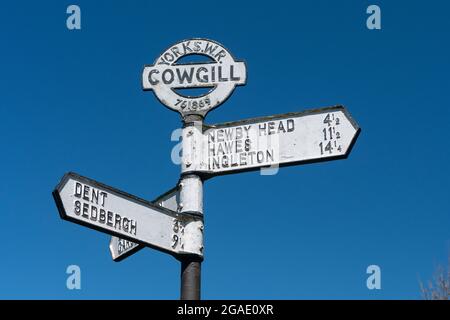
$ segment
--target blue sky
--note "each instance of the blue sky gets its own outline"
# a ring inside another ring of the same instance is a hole
[[[317,1],[282,2],[227,1],[223,2],[199,1],[76,1],[82,12],[81,30],[71,31],[66,28],[66,9],[70,2],[54,1],[1,2],[0,9],[1,74],[0,79],[0,179],[0,205],[2,240],[0,271],[0,298],[50,298],[177,299],[179,295],[179,263],[170,256],[147,248],[119,263],[112,262],[108,248],[109,236],[60,219],[50,193],[66,171],[73,171],[150,200],[174,186],[179,177],[179,167],[171,163],[170,153],[176,142],[170,141],[171,132],[182,124],[178,115],[162,106],[151,92],[142,92],[140,78],[143,65],[151,63],[166,47],[184,38],[203,37],[218,41],[247,63],[248,79],[246,87],[238,87],[226,103],[209,114],[205,123],[215,123],[341,104],[345,105],[363,130],[349,159],[280,169],[276,176],[261,176],[257,171],[214,178],[205,182],[205,258],[202,276],[202,297],[206,299],[302,299],[306,298],[341,299],[420,299],[419,279],[429,280],[437,263],[445,264],[450,247],[450,235],[449,102],[450,45],[448,38],[450,5],[443,1]],[[377,3],[382,9],[382,29],[373,31],[366,29],[366,7]],[[72,264],[80,265],[82,290],[67,290],[65,268]],[[366,267],[373,264],[380,265],[382,290],[366,289]]]

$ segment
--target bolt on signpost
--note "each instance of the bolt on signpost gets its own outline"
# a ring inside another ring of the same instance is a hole
[[[361,130],[343,106],[337,106],[212,125],[202,123],[209,111],[219,106],[231,95],[236,86],[245,85],[247,76],[245,63],[237,60],[220,43],[205,39],[189,39],[174,44],[161,54],[152,65],[145,66],[142,75],[143,90],[152,90],[162,104],[180,114],[183,121],[181,175],[177,186],[151,202],[139,198],[75,173],[67,173],[52,193],[62,218],[112,235],[110,249],[113,261],[120,261],[144,247],[149,247],[171,254],[181,262],[181,299],[190,300],[200,299],[200,280],[203,257],[203,181],[216,176],[260,169],[275,166],[286,166],[344,158],[348,156]],[[209,58],[207,63],[177,63],[182,57],[197,55]],[[182,95],[179,90],[190,88],[211,88],[206,94],[195,96]]]

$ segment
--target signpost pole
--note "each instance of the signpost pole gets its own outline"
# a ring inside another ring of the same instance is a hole
[[[201,272],[201,261],[197,261],[193,259],[186,258],[181,260],[181,289],[180,300],[200,300],[200,296]]]
[[[180,180],[180,212],[183,213],[203,217],[203,182],[200,176],[194,173],[182,174]],[[182,161],[182,173],[185,168],[190,166],[199,159],[198,152],[201,151],[201,133],[203,122],[203,117],[196,115],[186,115],[183,121]],[[182,255],[179,259],[181,263],[181,285],[180,300],[200,300],[201,278],[201,265],[202,259],[194,255]],[[203,226],[193,225],[196,230],[190,230],[190,234],[201,241],[191,241],[200,246],[199,250],[203,252]],[[186,241],[185,246],[190,244],[189,239],[185,239]],[[185,229],[189,228],[189,224]]]

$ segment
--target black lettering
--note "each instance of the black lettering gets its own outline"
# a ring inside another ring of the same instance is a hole
[[[106,219],[106,211],[104,209],[100,209],[99,220],[100,223],[105,223]]]
[[[208,147],[209,155],[211,155],[215,156],[216,152],[215,151],[215,145],[212,143],[208,143]]]
[[[251,144],[251,140],[250,139],[246,139],[245,141],[245,145],[244,149],[246,152],[250,151]]]
[[[270,162],[268,161],[272,162],[274,161],[273,148],[271,151],[267,150],[266,152],[267,162]]]
[[[82,185],[80,183],[76,182],[75,185],[75,191],[74,195],[79,198],[81,197],[82,191]]]
[[[194,43],[194,47],[193,51],[196,52],[200,51],[201,49],[201,45],[200,47],[201,41],[195,41]]]
[[[165,56],[163,56],[166,61],[171,62],[174,60],[174,56],[170,53],[168,52],[163,55]]]
[[[234,167],[239,165],[237,160],[236,155],[232,154],[230,155],[231,161],[231,166]]]
[[[124,216],[122,223],[123,230],[126,232],[128,232],[129,226],[129,220],[125,217]]]
[[[217,154],[223,154],[225,153],[223,148],[223,144],[221,143],[219,143],[217,149]]]
[[[220,62],[221,58],[226,56],[226,51],[224,50],[220,50],[214,57],[217,62]]]
[[[89,210],[89,204],[85,203],[83,203],[82,216],[82,217],[87,218],[89,218],[88,212]]]
[[[240,156],[240,165],[243,166],[247,164],[246,159],[246,155],[245,153],[241,153]]]
[[[222,167],[227,167],[229,166],[228,159],[227,155],[223,155],[222,158]]]
[[[200,74],[201,72],[205,72],[206,73],[208,71],[207,68],[203,67],[199,67],[196,73],[196,77],[198,82],[204,83],[208,82],[208,75],[206,74],[201,77]]]
[[[224,140],[223,133],[224,133],[222,129],[219,129],[217,132],[217,142],[223,142]]]
[[[233,129],[229,128],[227,129],[224,130],[224,131],[226,139],[227,140],[232,140],[233,138]]]
[[[155,85],[159,83],[159,80],[155,79],[152,78],[153,73],[154,74],[158,74],[160,73],[159,70],[155,69],[152,69],[149,73],[148,79],[151,85]]]
[[[264,162],[264,153],[262,151],[258,151],[257,154],[257,162],[260,163]]]
[[[188,42],[184,42],[182,45],[184,51],[184,55],[185,54],[189,52],[192,52],[192,49],[188,46],[190,45],[190,41],[186,41]]]
[[[242,145],[242,140],[236,140],[235,143],[235,149],[236,153],[240,153],[243,152]]]
[[[171,51],[174,55],[176,59],[180,54],[181,56],[181,54],[178,47],[174,46],[176,47],[172,47],[171,50]]]
[[[180,69],[176,69],[176,70],[180,83],[184,83],[185,80],[188,83],[192,83],[193,74],[194,70],[194,68],[190,68],[190,72],[189,74],[187,70],[184,70],[182,74],[180,71]]]
[[[117,215],[116,213],[115,220],[114,228],[117,229],[117,224],[118,226],[119,231],[121,228],[121,217],[118,213]]]
[[[207,42],[206,43],[206,44],[205,48],[203,52],[206,54],[208,54],[208,51],[210,55],[213,56],[215,51],[216,50],[218,46],[216,44],[213,48],[213,45]]]
[[[90,187],[85,185],[84,187],[83,194],[83,199],[87,201],[91,200],[89,198],[89,193]]]
[[[132,234],[136,235],[137,229],[137,222],[133,220],[131,222],[130,234]]]
[[[259,136],[263,135],[262,134],[262,132],[265,136],[266,135],[266,131],[267,127],[266,129],[267,124],[266,123],[262,123],[258,125],[259,129]]]
[[[220,165],[218,157],[213,157],[211,160],[210,164],[210,168],[212,169],[216,168],[220,168]],[[211,165],[212,163],[212,167]]]
[[[107,213],[107,225],[112,226],[113,226],[112,219],[113,221],[113,212],[109,211]]]
[[[233,81],[239,81],[240,79],[240,77],[235,77],[234,74],[234,67],[232,64],[230,67],[230,80]]]
[[[248,152],[248,154],[250,157],[250,164],[253,164],[254,163],[254,159],[255,151],[250,151],[252,152]]]
[[[210,142],[214,143],[215,141],[215,131],[213,130],[212,129],[208,136],[209,140],[209,142]]]
[[[218,81],[220,82],[224,82],[228,81],[228,78],[222,77],[222,66],[218,66]]]
[[[92,191],[91,202],[94,203],[98,204],[98,199],[99,191],[93,188]]]
[[[171,84],[173,82],[174,78],[174,74],[172,70],[171,69],[167,69],[163,71],[162,76],[162,80],[164,84]],[[166,76],[166,75],[169,74],[170,78],[168,80]]]
[[[91,206],[91,214],[90,216],[91,220],[96,221],[97,219],[97,207],[95,206]]]
[[[249,131],[251,127],[251,125],[247,126],[243,126],[243,127],[246,132],[246,136],[248,139],[249,133]]]
[[[287,122],[287,132],[291,132],[294,131],[295,127],[295,124],[293,119],[288,119]]]
[[[284,121],[280,121],[278,128],[278,133],[281,132],[285,133],[287,131],[284,129],[283,122]]]
[[[236,133],[236,139],[238,140],[242,139],[243,135],[242,131],[242,127],[238,127],[235,129]]]
[[[107,193],[102,191],[103,192],[100,192],[101,197],[102,195],[102,204],[100,205],[104,206],[105,204],[105,200],[107,196]]]
[[[268,135],[271,135],[275,133],[275,123],[273,122],[269,122],[268,125]]]
[[[224,144],[225,153],[230,154],[228,153],[232,153],[233,145],[233,141],[226,141]]]
[[[215,82],[215,66],[212,66],[211,69],[211,82]]]
[[[81,211],[81,202],[77,200],[76,199],[74,206],[75,204],[74,211],[74,212],[77,216],[80,215]]]
[[[169,65],[169,63],[163,59],[165,58],[163,57],[161,57],[161,59],[158,63],[158,65],[165,64],[165,65]]]

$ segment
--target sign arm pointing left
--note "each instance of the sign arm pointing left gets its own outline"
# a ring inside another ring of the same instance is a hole
[[[74,173],[67,173],[55,189],[53,195],[61,218],[81,225],[144,245],[176,256],[185,255],[194,255],[203,258],[202,250],[203,240],[199,235],[193,238],[189,231],[194,226],[199,228],[203,226],[203,220],[198,217],[178,213],[98,182]],[[189,238],[189,245],[184,246],[184,238]]]

